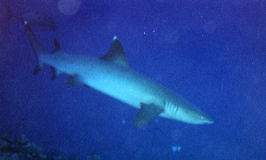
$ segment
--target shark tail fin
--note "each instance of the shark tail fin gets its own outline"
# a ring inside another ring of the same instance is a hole
[[[8,22],[13,16],[14,18],[13,12],[12,14],[11,10],[8,5],[4,2],[3,4],[4,4],[6,10],[8,15],[7,20]]]
[[[41,29],[43,30],[47,30],[51,31],[56,30],[56,26],[54,22],[54,21],[51,16],[37,12],[28,12],[21,15],[16,16],[11,10],[11,9],[7,4],[6,2],[3,2],[4,7],[7,13],[7,18],[6,22],[13,18],[17,19],[21,24],[24,24],[26,22],[32,26],[36,26]]]
[[[28,37],[30,41],[30,43],[34,51],[36,57],[38,58],[40,54],[46,53],[45,52],[41,46],[35,35],[30,27],[27,23],[26,21],[25,23],[25,33]]]
[[[17,19],[19,22],[23,24],[24,23],[23,19],[19,18],[19,17],[14,15],[9,6],[4,2],[3,4],[7,13],[7,20],[5,21],[8,21],[13,18]]]
[[[35,35],[30,27],[27,23],[26,21],[25,24],[25,33],[28,37],[31,45],[34,51],[35,55],[39,62],[39,55],[40,57],[40,55],[45,53],[45,52],[41,46]],[[42,67],[43,66],[41,62],[38,63],[38,64],[35,69],[33,73],[35,75],[39,73]]]

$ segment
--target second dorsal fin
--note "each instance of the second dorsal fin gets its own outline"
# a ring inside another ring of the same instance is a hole
[[[110,48],[108,52],[105,56],[101,57],[102,60],[113,62],[126,67],[130,67],[129,66],[123,47],[121,43],[117,38],[116,35],[113,39],[113,41]]]
[[[60,52],[64,51],[63,50],[58,41],[56,40],[58,39],[54,39],[54,45],[55,47],[53,51],[51,52],[53,53]]]

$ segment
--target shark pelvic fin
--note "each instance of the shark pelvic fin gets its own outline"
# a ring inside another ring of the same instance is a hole
[[[51,66],[50,67],[52,71],[52,75],[51,80],[55,80],[57,77],[61,72],[57,70],[55,70],[57,69]]]
[[[141,104],[141,107],[133,123],[133,127],[134,126],[138,127],[146,124],[150,121],[154,119],[156,117],[165,110],[161,108],[160,108],[157,106],[153,104]]]
[[[40,65],[37,65],[33,72],[34,75],[37,75],[41,70],[41,69]]]
[[[117,38],[116,35],[113,39],[113,41],[110,48],[108,53],[104,56],[99,59],[101,59],[107,61],[113,62],[126,67],[130,67],[129,66],[123,47],[121,43]]]
[[[33,72],[33,74],[36,75],[40,72],[44,65],[43,63],[38,62],[38,66],[37,64]]]
[[[80,85],[83,83],[78,79],[80,78],[76,75],[71,75],[70,77],[69,75],[68,81],[66,87],[67,88],[68,88],[75,86]]]
[[[54,40],[54,44],[55,48],[52,52],[53,53],[60,52],[64,51],[63,50],[59,43],[55,38]]]

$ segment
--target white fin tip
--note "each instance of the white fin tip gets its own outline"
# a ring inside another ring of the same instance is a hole
[[[113,39],[114,40],[118,39],[117,36],[114,36]]]

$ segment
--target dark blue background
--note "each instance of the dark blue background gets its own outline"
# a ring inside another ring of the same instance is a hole
[[[14,137],[23,133],[30,139],[47,150],[53,150],[69,154],[78,155],[84,158],[93,151],[97,153],[104,159],[200,159],[251,159],[262,160],[266,158],[266,92],[266,45],[266,3],[262,0],[224,0],[218,1],[208,0],[164,0],[125,1],[121,0],[82,1],[78,12],[70,16],[62,14],[59,10],[57,1],[51,0],[8,0],[7,2],[15,16],[32,11],[38,11],[52,16],[56,23],[57,31],[44,31],[37,28],[33,28],[40,42],[47,52],[53,51],[53,38],[57,38],[64,50],[70,54],[81,54],[96,57],[106,55],[114,35],[118,36],[123,45],[132,68],[161,83],[185,97],[211,116],[216,122],[211,125],[191,125],[159,117],[144,127],[138,128],[132,127],[132,123],[138,110],[84,86],[65,89],[67,75],[61,75],[55,80],[51,82],[51,71],[49,67],[45,67],[36,77],[32,73],[38,62],[24,33],[24,27],[14,19],[6,22],[7,16],[6,10],[1,2],[0,52],[0,106],[0,134],[8,134]],[[181,150],[175,152],[171,151],[173,146],[180,146]]]

